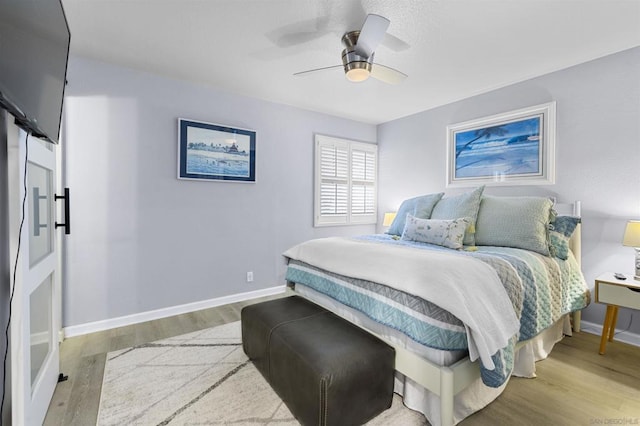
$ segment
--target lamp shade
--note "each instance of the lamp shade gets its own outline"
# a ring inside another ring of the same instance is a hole
[[[383,221],[383,226],[387,227],[391,225],[396,216],[396,213],[394,212],[388,212],[386,213],[385,213]]]
[[[631,220],[627,223],[623,239],[623,245],[633,247],[640,247],[640,220]]]

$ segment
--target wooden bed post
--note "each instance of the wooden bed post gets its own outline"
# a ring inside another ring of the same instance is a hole
[[[569,246],[581,270],[581,223],[578,223],[575,230],[573,235],[569,241]],[[572,313],[572,328],[574,332],[580,332],[581,311],[579,310]],[[573,215],[577,217],[581,217],[581,201],[575,201],[572,206],[573,206]]]

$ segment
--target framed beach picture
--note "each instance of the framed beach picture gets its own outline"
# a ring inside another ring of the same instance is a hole
[[[447,126],[447,187],[486,185],[538,185],[555,183],[555,101],[545,104]]]
[[[255,182],[256,131],[234,128],[226,126],[179,118],[178,179],[249,182]]]

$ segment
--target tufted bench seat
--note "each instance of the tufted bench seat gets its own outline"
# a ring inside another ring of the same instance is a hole
[[[241,314],[243,350],[302,425],[356,425],[364,423],[391,406],[393,391],[394,363],[395,354],[392,348],[374,336],[319,306],[297,296],[293,296],[243,307]]]

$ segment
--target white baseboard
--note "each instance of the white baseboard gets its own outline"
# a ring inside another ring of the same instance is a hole
[[[630,344],[636,346],[640,346],[640,335],[632,332],[627,331],[623,331],[616,329],[614,336],[614,340]],[[587,332],[593,334],[601,336],[602,334],[603,325],[589,322],[582,320],[580,324],[581,324],[581,331]]]
[[[180,305],[99,321],[66,327],[62,331],[63,335],[60,336],[60,340],[67,338],[139,323],[159,319],[209,308],[256,298],[280,294],[286,292],[287,288],[285,285],[212,299]],[[621,331],[616,328],[615,340],[640,347],[640,335],[627,331]],[[602,325],[582,320],[581,323],[581,331],[597,335],[602,335]]]
[[[286,292],[286,285],[259,290],[191,303],[164,308],[115,318],[66,327],[63,329],[64,337],[67,338],[130,325],[196,311],[251,299],[279,294]]]

